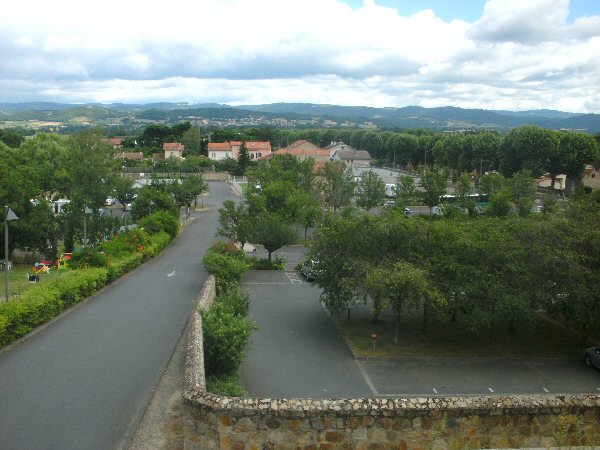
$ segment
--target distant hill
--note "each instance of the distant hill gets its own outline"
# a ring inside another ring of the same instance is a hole
[[[295,127],[306,126],[316,127],[335,126],[355,127],[368,126],[399,129],[416,128],[427,128],[439,130],[465,130],[484,129],[504,131],[521,125],[530,124],[552,129],[570,129],[583,130],[593,134],[600,132],[600,114],[581,114],[550,110],[510,111],[471,109],[452,107],[425,108],[417,106],[378,108],[362,106],[346,106],[304,103],[281,103],[234,106],[213,103],[199,104],[188,103],[114,104],[95,104],[79,105],[43,102],[25,103],[0,103],[0,120],[11,121],[44,121],[88,123],[98,125],[119,123],[131,126],[151,121],[170,124],[188,120],[208,120],[209,124],[216,126],[254,126],[265,125]]]

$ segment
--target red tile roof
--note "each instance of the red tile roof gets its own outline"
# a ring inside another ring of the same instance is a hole
[[[230,151],[232,150],[230,142],[210,142],[212,143],[208,143],[208,150],[211,151]]]
[[[175,142],[173,143],[164,143],[163,146],[163,150],[166,151],[178,151],[183,152],[184,150],[184,145],[180,143]]]

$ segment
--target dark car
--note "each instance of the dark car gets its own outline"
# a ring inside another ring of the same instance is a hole
[[[600,347],[591,347],[586,349],[584,359],[586,366],[591,367],[595,367],[600,369]]]
[[[302,265],[301,269],[301,273],[306,277],[307,281],[313,281],[318,273],[318,270],[316,269],[317,261],[313,260],[308,260]]]

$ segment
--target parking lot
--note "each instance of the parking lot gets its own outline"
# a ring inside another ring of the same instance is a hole
[[[242,370],[242,383],[251,396],[325,398],[430,396],[443,395],[537,394],[600,393],[600,370],[587,368],[579,360],[543,359],[532,360],[495,358],[415,358],[355,360],[330,318],[319,303],[320,290],[308,282],[294,267],[305,256],[302,247],[289,247],[280,253],[288,262],[286,271],[250,271],[244,279],[241,287],[251,295],[251,317],[259,326],[248,349]]]

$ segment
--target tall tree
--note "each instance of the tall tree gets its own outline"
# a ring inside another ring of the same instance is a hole
[[[500,169],[504,176],[509,177],[521,170],[530,170],[533,176],[537,177],[548,171],[553,156],[557,153],[558,143],[558,139],[554,131],[530,125],[514,128],[503,137],[500,143]]]
[[[357,191],[356,204],[361,208],[363,208],[368,211],[373,208],[380,205],[385,198],[385,183],[374,171],[370,170],[362,173],[363,175],[357,186]]]
[[[572,194],[576,186],[580,185],[582,175],[585,169],[585,165],[600,159],[600,152],[598,144],[593,137],[583,133],[565,132],[560,135],[559,148],[559,152],[562,163],[562,168],[567,176],[568,193]]]
[[[356,184],[353,178],[351,170],[345,166],[344,162],[338,161],[331,161],[324,164],[321,170],[322,179],[319,184],[320,192],[322,193],[324,205],[329,208],[335,213],[341,208],[350,204],[354,195]]]
[[[254,226],[252,236],[254,242],[262,245],[268,252],[268,261],[272,262],[272,253],[282,247],[289,244],[293,243],[296,238],[296,234],[289,224],[284,221],[277,215],[272,213],[264,212],[257,217],[254,222]]]
[[[217,236],[225,237],[237,243],[242,249],[249,240],[254,227],[253,220],[248,211],[247,205],[243,203],[237,204],[230,200],[223,201],[223,206],[219,211],[219,227],[217,231]]]
[[[240,146],[237,162],[236,169],[236,175],[244,175],[246,172],[246,170],[250,164],[250,159],[248,151],[245,142],[242,142]]]
[[[421,176],[420,184],[422,189],[420,193],[423,203],[430,208],[430,213],[431,215],[432,208],[440,203],[440,197],[446,193],[447,187],[447,176],[445,172],[437,170],[437,171],[426,169]]]

